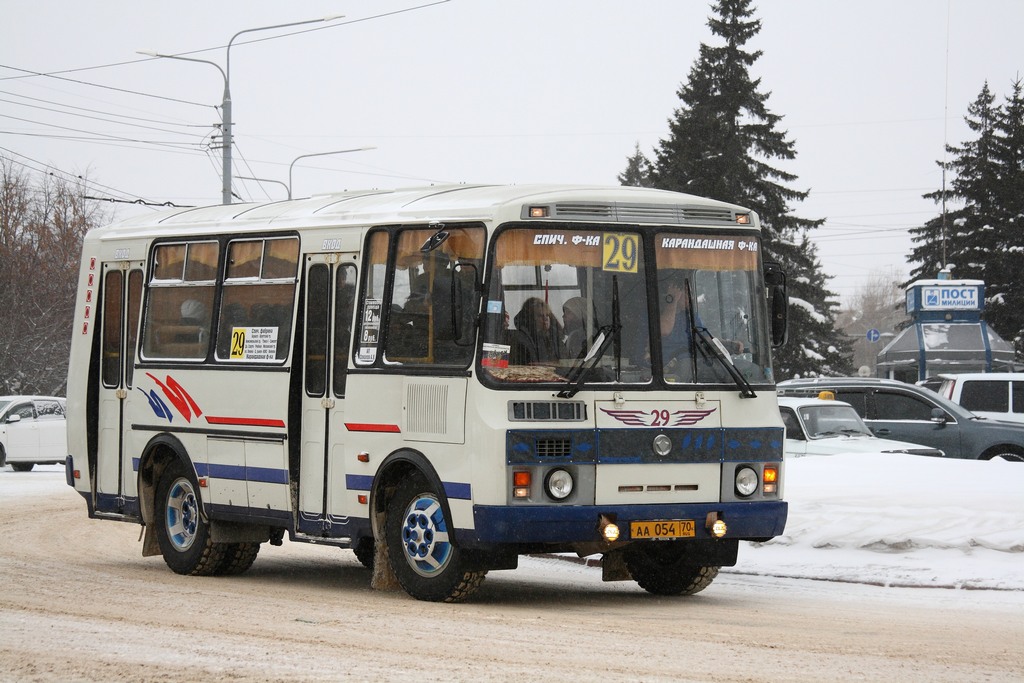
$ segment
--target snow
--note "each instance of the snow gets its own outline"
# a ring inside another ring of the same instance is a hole
[[[786,461],[784,475],[784,497],[789,503],[789,518],[783,535],[765,543],[742,543],[737,566],[723,569],[723,573],[862,583],[887,586],[1009,590],[1024,591],[1024,464],[996,460],[984,462],[894,454],[861,453],[797,458]],[[75,496],[65,484],[62,467],[38,465],[32,473],[14,473],[9,466],[0,470],[0,500],[6,502],[40,496]]]
[[[786,461],[784,498],[789,501],[789,517],[784,534],[765,544],[744,544],[733,572],[898,586],[1024,590],[1024,470],[1024,465],[1001,460],[975,461],[874,453],[808,457]]]

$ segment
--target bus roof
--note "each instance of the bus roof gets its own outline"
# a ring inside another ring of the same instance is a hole
[[[750,223],[741,227],[758,227],[754,213],[736,205],[686,194],[647,188],[613,186],[535,185],[437,185],[425,187],[385,190],[346,191],[301,199],[172,209],[129,218],[94,231],[94,237],[128,237],[167,231],[188,232],[258,230],[268,227],[302,227],[350,225],[376,225],[444,220],[515,220],[526,218],[524,206],[550,206],[549,220],[583,220],[598,222],[737,226],[736,215],[749,215]]]

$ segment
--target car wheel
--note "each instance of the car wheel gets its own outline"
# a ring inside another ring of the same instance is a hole
[[[1002,451],[986,457],[989,460],[996,458],[1001,458],[1010,462],[1024,462],[1024,456],[1020,453],[1008,451]]]
[[[34,463],[29,463],[13,462],[15,463],[10,463],[14,471],[21,472],[28,472],[32,470],[34,466]]]
[[[226,548],[221,544],[215,544],[210,540],[209,523],[204,519],[201,500],[193,474],[180,461],[176,460],[167,466],[160,478],[157,488],[155,519],[158,543],[165,562],[175,573],[186,575],[212,575],[218,573],[224,562]]]
[[[461,551],[451,539],[451,521],[446,517],[439,495],[435,493],[421,476],[412,476],[401,482],[389,502],[385,523],[386,539],[390,564],[400,584],[409,595],[420,600],[436,602],[460,602],[477,590],[486,571],[464,571]]]
[[[669,596],[682,595],[693,595],[708,587],[719,573],[719,567],[695,565],[687,561],[685,545],[678,543],[664,542],[638,543],[626,549],[624,560],[631,575],[640,587],[652,594]]]
[[[6,464],[6,453],[3,447],[1,445],[0,448],[0,468],[4,467]]]

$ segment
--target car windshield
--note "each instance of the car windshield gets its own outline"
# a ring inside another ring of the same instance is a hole
[[[815,405],[800,407],[799,413],[807,434],[810,439],[827,438],[845,435],[859,435],[872,436],[870,431],[853,408],[847,405]]]
[[[499,383],[647,384],[659,379],[670,385],[702,383],[738,384],[729,364],[750,384],[771,382],[757,237],[729,237],[663,230],[656,233],[626,229],[570,229],[530,226],[503,230],[494,241],[483,340],[482,375]],[[603,333],[610,342],[581,369],[579,364]],[[711,351],[712,340],[722,341],[726,355]],[[655,264],[648,263],[648,254],[654,254]]]

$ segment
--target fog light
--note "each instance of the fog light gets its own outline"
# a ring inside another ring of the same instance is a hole
[[[605,515],[601,515],[601,519],[597,529],[601,534],[601,538],[610,543],[618,541],[618,524],[617,524],[609,519]]]
[[[735,489],[738,494],[743,497],[748,497],[754,493],[757,489],[758,481],[758,475],[751,467],[743,467],[736,472],[735,479]]]
[[[548,493],[551,497],[557,500],[563,500],[569,496],[572,492],[574,487],[574,482],[570,473],[563,469],[555,469],[548,474],[545,482]]]
[[[705,527],[714,538],[721,538],[725,536],[727,532],[727,526],[723,519],[718,518],[719,512],[713,511],[707,514],[705,522]]]

